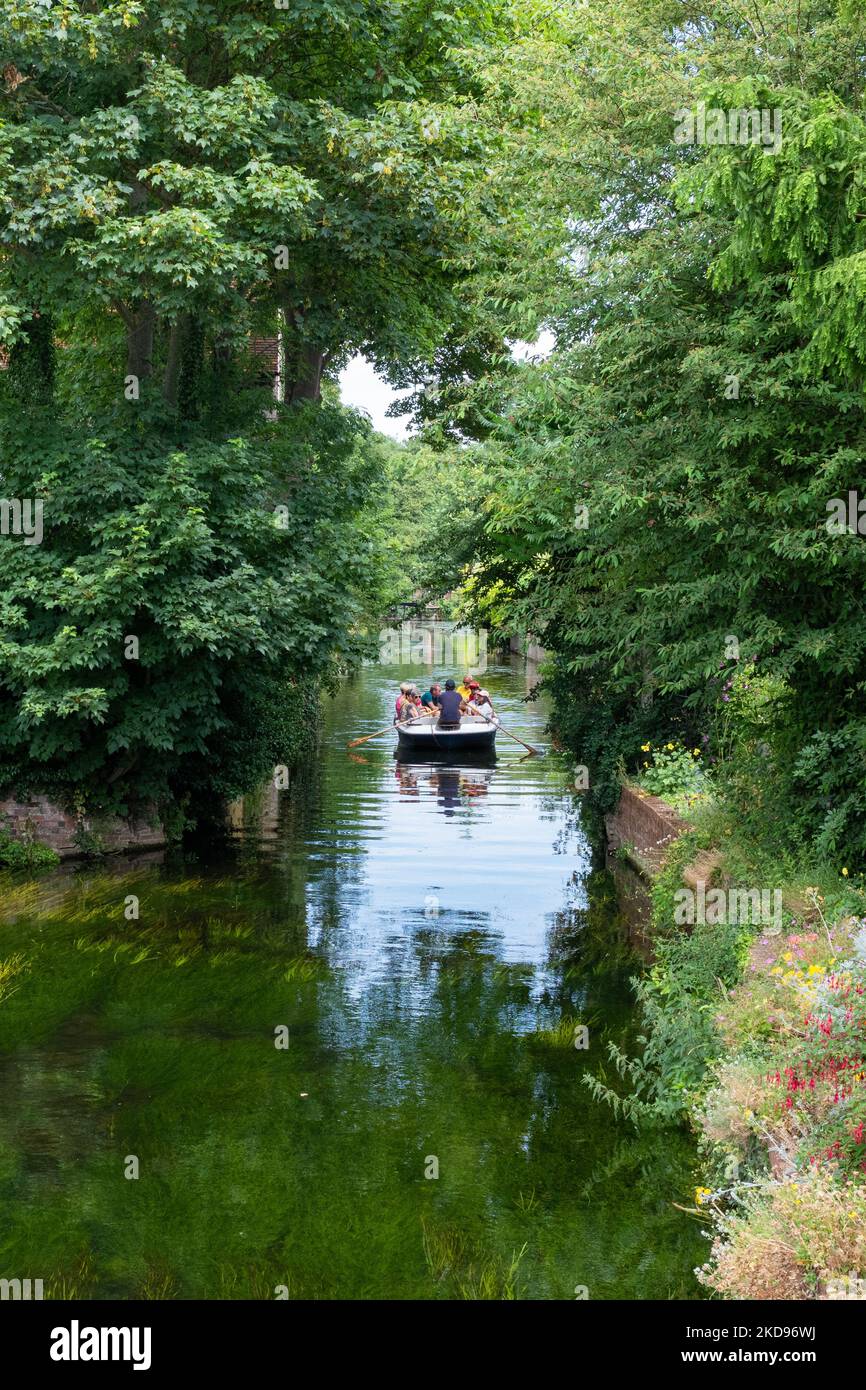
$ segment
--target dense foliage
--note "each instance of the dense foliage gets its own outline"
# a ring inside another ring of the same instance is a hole
[[[49,789],[93,810],[240,789],[294,754],[314,713],[310,694],[369,650],[401,563],[385,527],[388,451],[361,419],[335,404],[334,375],[357,350],[419,388],[419,411],[432,374],[480,368],[502,351],[502,326],[478,330],[463,282],[515,246],[515,231],[485,161],[500,139],[478,105],[490,82],[488,58],[532,21],[536,5],[460,3],[438,11],[416,4],[292,1],[267,8],[224,0],[140,0],[55,7],[20,0],[0,6],[0,401],[0,476],[4,497],[41,510],[39,539],[4,525],[0,556],[0,785],[21,790]]]
[[[708,746],[735,803],[762,834],[769,829],[790,847],[844,864],[866,852],[866,540],[856,526],[832,527],[835,501],[863,489],[866,424],[860,314],[863,91],[858,69],[864,6],[832,0],[777,0],[760,6],[760,45],[750,22],[726,5],[642,1],[562,10],[559,36],[524,52],[539,123],[558,132],[539,143],[536,181],[551,200],[558,190],[573,231],[573,256],[560,266],[555,350],[543,361],[503,377],[501,407],[483,450],[492,477],[472,584],[478,615],[505,629],[530,631],[556,654],[555,688],[563,731],[607,802],[614,798],[620,763],[639,768],[641,744],[666,740]],[[677,143],[674,113],[707,108],[760,108],[781,123],[781,145]]]
[[[3,709],[0,736],[4,785],[84,791],[91,806],[126,805],[131,797],[150,801],[206,781],[223,790],[236,790],[290,754],[282,718],[292,680],[312,686],[363,651],[363,623],[375,617],[374,543],[364,539],[363,508],[375,485],[374,442],[355,417],[334,405],[306,406],[246,436],[217,442],[196,429],[181,431],[173,447],[158,428],[131,430],[107,421],[86,430],[49,409],[3,413],[4,484],[13,495],[44,497],[45,541],[30,547],[11,537],[0,547]]]

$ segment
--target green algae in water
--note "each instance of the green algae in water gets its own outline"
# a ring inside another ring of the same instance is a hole
[[[635,967],[621,936],[606,874],[593,873],[552,766],[528,770],[501,758],[483,794],[476,771],[460,779],[397,769],[386,745],[361,764],[346,760],[340,744],[359,730],[359,699],[378,716],[391,688],[377,670],[335,710],[325,761],[251,842],[209,864],[145,867],[125,876],[108,867],[22,885],[7,879],[0,903],[0,1194],[4,1211],[0,1275],[44,1279],[47,1296],[88,1298],[573,1299],[584,1285],[591,1299],[697,1298],[692,1269],[705,1256],[698,1226],[673,1205],[689,1199],[693,1153],[687,1136],[674,1130],[634,1135],[594,1102],[580,1077],[602,1065],[607,1038],[627,1043],[635,1027],[629,977]],[[506,721],[537,740],[539,732],[519,705]],[[515,678],[503,671],[493,698],[506,706]],[[569,1046],[577,1023],[589,1028],[589,1050]],[[494,873],[477,859],[491,845],[501,857]],[[140,904],[137,921],[123,915],[133,894]],[[454,860],[460,844],[474,862]]]

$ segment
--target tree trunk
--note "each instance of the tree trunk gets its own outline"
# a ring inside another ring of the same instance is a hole
[[[150,376],[152,372],[153,344],[156,320],[156,315],[153,305],[145,301],[138,309],[129,311],[126,317],[127,329],[127,361],[126,372],[127,376],[135,376],[140,381]]]
[[[177,401],[181,418],[187,420],[199,420],[201,412],[201,399],[205,352],[205,341],[204,326],[201,319],[193,316],[188,316],[181,346]]]
[[[320,401],[321,397],[321,378],[326,357],[326,353],[310,344],[303,344],[299,351],[295,368],[295,379],[287,393],[287,397],[292,403],[302,400]]]
[[[188,315],[182,313],[171,325],[169,337],[166,362],[163,378],[163,397],[170,406],[176,406],[178,399],[178,386],[180,377],[183,345],[187,329]]]

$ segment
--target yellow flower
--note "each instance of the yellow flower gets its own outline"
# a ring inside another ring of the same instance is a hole
[[[641,745],[641,751],[649,752],[651,748],[651,744],[649,742]]]
[[[674,746],[671,742],[665,745],[665,746],[667,750],[672,751],[674,750]]]
[[[698,757],[700,756],[701,751],[699,748],[695,748],[694,750],[693,748],[693,756]]]
[[[849,871],[847,867],[843,867],[841,872],[844,877],[848,877],[849,875]]]
[[[703,1204],[712,1194],[712,1190],[704,1187],[697,1187],[695,1190],[695,1200],[697,1205]]]

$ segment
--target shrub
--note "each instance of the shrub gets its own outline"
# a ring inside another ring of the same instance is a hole
[[[642,752],[652,755],[652,763],[648,758],[643,761],[643,769],[638,778],[638,784],[652,795],[658,796],[679,807],[687,805],[691,799],[707,792],[708,786],[707,778],[699,762],[701,754],[698,748],[689,749],[670,743],[654,750],[649,742],[642,745]]]
[[[827,1285],[853,1273],[858,1277],[866,1268],[866,1189],[841,1185],[826,1174],[807,1173],[795,1181],[776,1182],[769,1178],[743,1194],[740,1204],[729,1213],[716,1213],[719,1232],[713,1244],[709,1261],[696,1273],[700,1282],[713,1291],[728,1298],[801,1300],[827,1296]]]
[[[17,840],[13,838],[5,827],[0,826],[0,863],[8,868],[32,870],[56,866],[61,860],[54,850],[31,839]]]

